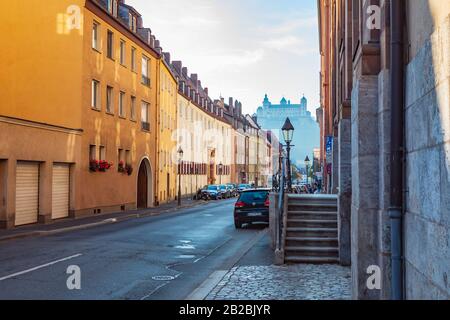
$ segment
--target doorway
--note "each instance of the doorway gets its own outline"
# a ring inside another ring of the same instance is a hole
[[[140,165],[138,173],[137,182],[137,209],[144,209],[152,206],[152,189],[151,168],[148,159],[143,159]]]

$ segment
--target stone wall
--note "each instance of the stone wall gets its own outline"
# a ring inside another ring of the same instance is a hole
[[[378,225],[379,191],[378,171],[379,165],[378,124],[378,77],[363,75],[355,79],[352,94],[351,138],[352,142],[351,160],[352,170],[352,184],[353,188],[351,210],[351,247],[352,269],[352,294],[354,299],[380,299],[380,292],[376,290],[369,290],[366,285],[368,276],[367,271],[369,266],[378,265]]]
[[[406,298],[411,299],[450,299],[450,107],[450,14],[442,24],[438,25],[431,36],[418,51],[407,67],[406,74],[406,176],[406,212],[404,224],[404,232],[406,284]]]

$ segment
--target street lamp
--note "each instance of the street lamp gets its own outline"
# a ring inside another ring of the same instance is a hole
[[[219,173],[220,183],[219,183],[221,186],[222,182],[222,174],[223,166],[222,162],[220,162],[219,167]]]
[[[307,180],[307,184],[309,184],[309,172],[310,160],[308,156],[306,156],[305,160],[306,170]]]
[[[291,143],[293,138],[294,128],[289,118],[286,118],[286,120],[282,128],[282,131],[284,139],[286,143],[287,157],[288,173],[287,171],[288,177],[288,192],[292,192],[292,183],[291,168],[290,155]]]
[[[184,152],[182,148],[180,146],[177,152],[178,156],[179,167],[178,165],[178,169],[179,181],[178,190],[178,206],[181,206],[181,166]]]

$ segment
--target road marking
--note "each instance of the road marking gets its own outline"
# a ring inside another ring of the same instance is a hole
[[[82,254],[77,254],[71,256],[54,261],[38,266],[22,271],[9,275],[5,276],[0,278],[0,281],[3,281],[21,275],[34,271],[53,265],[58,263],[62,262],[82,256]]]

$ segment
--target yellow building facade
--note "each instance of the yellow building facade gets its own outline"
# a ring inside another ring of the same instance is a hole
[[[196,74],[188,75],[187,69],[182,67],[181,61],[172,61],[172,67],[178,79],[178,112],[177,117],[178,128],[176,136],[178,141],[178,146],[184,151],[182,160],[177,171],[181,174],[181,190],[182,196],[192,196],[201,188],[209,184],[223,184],[232,183],[231,172],[233,158],[232,149],[233,129],[223,116],[223,112],[218,102],[209,98],[207,88],[203,88]]]
[[[157,193],[158,199],[158,203],[166,203],[175,200],[177,195],[177,141],[176,137],[177,125],[177,81],[170,67],[170,55],[164,52],[163,58],[159,60],[159,72],[158,112],[158,138],[158,172],[157,183],[158,189]]]
[[[6,228],[38,222],[45,223],[59,218],[73,217],[152,206],[155,201],[156,131],[157,69],[159,55],[152,47],[151,37],[145,38],[145,30],[138,35],[139,14],[130,7],[113,1],[111,7],[104,1],[76,1],[54,0],[48,1],[22,0],[8,3],[1,13],[0,35],[11,45],[1,50],[0,96],[3,102],[0,108],[0,133],[3,140],[0,145],[0,193],[4,200],[0,206],[0,227]],[[118,16],[118,8],[128,11],[127,19]],[[19,17],[27,23],[18,23]]]

